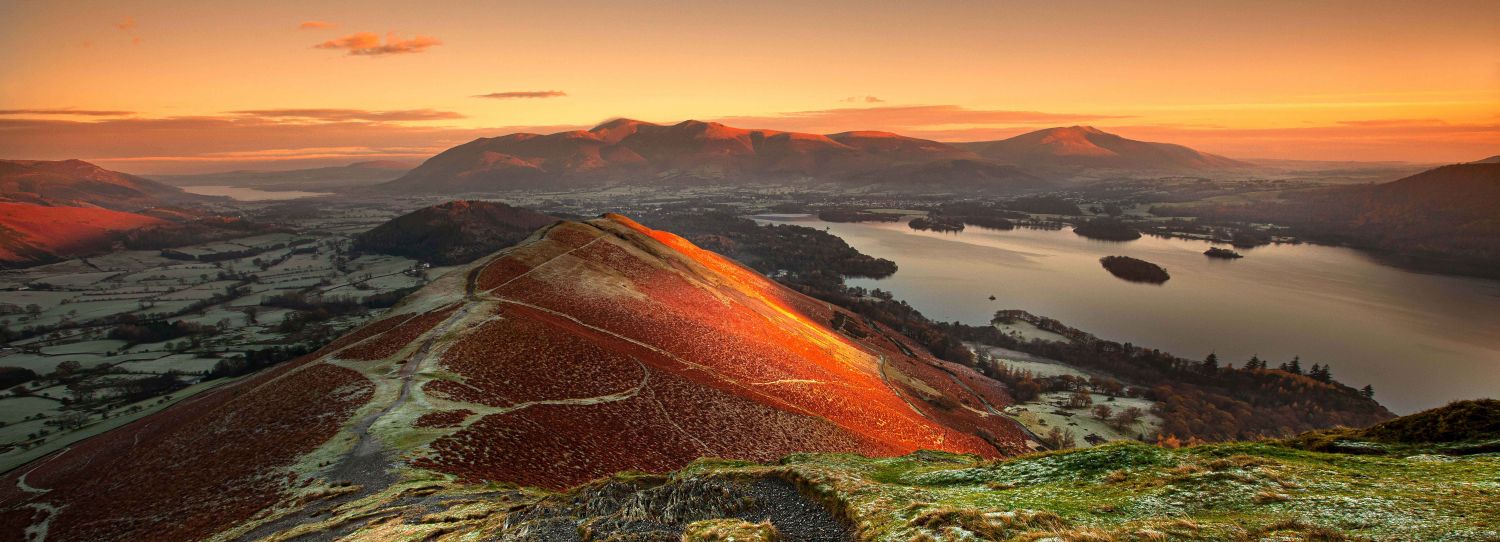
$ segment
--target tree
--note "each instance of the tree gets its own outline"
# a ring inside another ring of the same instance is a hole
[[[88,414],[78,411],[69,411],[59,416],[49,423],[55,425],[64,430],[73,430],[82,427],[88,420]]]
[[[1203,361],[1201,366],[1204,373],[1212,374],[1218,371],[1219,367],[1219,362],[1215,353],[1210,353]]]
[[[1095,405],[1092,410],[1093,417],[1100,420],[1108,420],[1113,413],[1113,409],[1108,405],[1101,404],[1099,405]]]
[[[1130,428],[1137,424],[1143,418],[1145,414],[1144,410],[1138,407],[1129,407],[1118,412],[1110,421],[1111,426],[1121,430]]]
[[[1296,356],[1290,362],[1281,364],[1279,368],[1284,371],[1294,374],[1304,374],[1300,362],[1300,357]]]
[[[1070,396],[1068,402],[1069,407],[1074,408],[1085,408],[1092,405],[1092,397],[1086,390],[1079,390]]]
[[[1046,435],[1042,437],[1043,443],[1052,449],[1057,450],[1069,449],[1076,447],[1076,434],[1070,429],[1064,429],[1053,426]]]
[[[1248,370],[1252,370],[1265,369],[1266,367],[1265,361],[1260,359],[1257,355],[1252,355],[1249,361],[1246,362],[1245,369]]]
[[[1373,399],[1374,394],[1374,390],[1372,385],[1367,385],[1362,388],[1360,392],[1362,396],[1368,399]]]
[[[58,379],[63,379],[68,378],[82,370],[82,364],[75,360],[67,360],[60,363],[56,368],[52,376]]]
[[[1029,377],[1024,377],[1011,388],[1017,402],[1026,402],[1034,400],[1040,395],[1041,387],[1035,380]]]
[[[1318,364],[1314,364],[1313,368],[1310,370],[1309,375],[1316,380],[1327,383],[1333,380],[1329,366],[1325,365],[1319,366]]]

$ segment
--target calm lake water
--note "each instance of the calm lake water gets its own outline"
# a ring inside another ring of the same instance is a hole
[[[1224,261],[1205,257],[1208,242],[1147,237],[1124,243],[1088,240],[1071,232],[1022,229],[1001,231],[973,228],[957,233],[916,232],[903,223],[830,224],[811,217],[756,217],[828,230],[865,254],[896,261],[899,271],[883,280],[855,279],[849,284],[890,291],[931,318],[975,324],[986,323],[997,309],[1017,308],[1057,319],[1103,338],[1156,348],[1195,360],[1215,351],[1222,361],[1241,365],[1253,354],[1276,364],[1300,355],[1304,369],[1315,363],[1330,364],[1335,378],[1356,387],[1373,384],[1377,399],[1397,413],[1409,413],[1457,399],[1500,396],[1500,281],[1417,273],[1383,265],[1352,249],[1311,245],[1274,245],[1240,251],[1246,258]],[[1133,256],[1166,267],[1172,278],[1163,285],[1130,283],[1111,276],[1097,261],[1107,255]]]
[[[187,186],[181,187],[184,191],[199,195],[228,197],[238,201],[273,201],[297,199],[311,197],[331,195],[331,193],[296,191],[268,191],[252,188],[214,185],[204,185],[200,186]]]

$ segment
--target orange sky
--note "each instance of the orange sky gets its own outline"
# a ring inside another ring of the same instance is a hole
[[[0,158],[82,158],[131,172],[205,171],[248,167],[289,168],[376,158],[420,159],[459,141],[521,129],[543,131],[593,124],[619,115],[666,123],[689,118],[718,119],[745,126],[828,132],[876,128],[944,140],[994,139],[1053,125],[1090,124],[1134,138],[1175,142],[1234,157],[1348,160],[1466,161],[1500,153],[1500,2],[1211,2],[724,2],[445,3],[441,2],[25,2],[8,4],[0,28]]]

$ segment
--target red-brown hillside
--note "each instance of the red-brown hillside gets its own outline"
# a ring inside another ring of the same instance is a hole
[[[1021,430],[994,411],[1010,401],[1001,385],[961,366],[937,360],[895,332],[792,291],[667,232],[649,230],[621,216],[561,223],[543,228],[526,242],[442,277],[401,303],[391,315],[352,333],[304,360],[207,395],[14,471],[0,482],[1,539],[16,537],[25,525],[50,521],[48,540],[192,539],[238,526],[244,530],[306,505],[297,495],[344,482],[359,483],[362,495],[391,483],[401,468],[427,469],[471,479],[560,488],[622,470],[666,471],[703,456],[769,460],[797,451],[843,451],[882,455],[937,449],[996,456],[1022,450]]]
[[[204,199],[173,187],[131,175],[104,169],[84,161],[0,160],[0,268],[33,265],[85,254],[107,248],[118,232],[166,223],[161,218],[177,211],[155,212],[153,208],[168,204],[190,203]]]
[[[898,166],[960,160],[986,161],[974,153],[943,143],[880,132],[848,132],[830,135],[738,128],[712,122],[686,121],[672,125],[661,125],[620,118],[586,131],[571,131],[545,135],[521,133],[475,140],[440,153],[403,177],[381,186],[385,190],[407,193],[453,193],[490,191],[517,187],[610,181],[720,181],[806,178],[825,181],[858,181],[870,178],[859,174],[886,170]],[[1016,189],[1006,179],[992,176],[979,179],[990,189]]]
[[[51,206],[0,201],[0,268],[29,265],[56,261],[70,256],[108,248],[113,242],[116,233],[141,227],[167,224],[165,220],[149,216],[92,207]]]

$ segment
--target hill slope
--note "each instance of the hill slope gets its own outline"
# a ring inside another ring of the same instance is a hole
[[[58,261],[71,256],[109,248],[118,233],[142,227],[168,224],[165,220],[149,216],[97,208],[75,207],[58,207],[0,201],[0,268],[33,265]]]
[[[79,160],[47,161],[35,160],[0,160],[0,198],[21,202],[44,203],[55,205],[94,206],[118,210],[133,211],[146,207],[203,199],[186,193],[178,188],[132,175],[104,169],[90,163]]]
[[[1201,205],[1172,210],[1172,214],[1275,223],[1292,227],[1295,234],[1306,238],[1376,250],[1395,261],[1447,272],[1496,276],[1500,267],[1500,215],[1494,211],[1500,207],[1500,163],[1467,163],[1444,166],[1384,184],[1285,193],[1279,201],[1253,205]]]
[[[1026,450],[1021,431],[995,411],[1010,401],[1003,387],[961,366],[937,360],[892,331],[798,294],[669,233],[651,230],[622,217],[610,216],[585,223],[563,222],[545,228],[521,245],[440,278],[398,305],[388,317],[353,332],[313,355],[219,389],[10,473],[0,484],[0,538],[14,537],[26,525],[47,524],[49,540],[194,539],[227,531],[252,538],[305,521],[306,515],[423,480],[501,481],[551,488],[567,487],[622,470],[661,471],[682,467],[701,455],[767,461],[801,450],[889,455],[932,448],[995,457]]]
[[[359,250],[402,256],[438,265],[451,265],[467,263],[523,240],[538,228],[556,222],[556,218],[526,209],[513,207],[501,202],[477,201],[455,201],[424,208],[393,219],[355,238],[355,247]]]
[[[985,162],[973,153],[942,143],[881,132],[850,132],[828,135],[738,128],[712,122],[686,121],[670,126],[620,118],[586,131],[571,131],[545,135],[521,133],[475,140],[440,153],[399,179],[380,186],[382,190],[403,193],[448,193],[479,192],[528,187],[609,182],[663,183],[691,182],[700,183],[809,179],[820,181],[858,181],[857,174],[870,174],[898,166],[960,160]],[[969,178],[969,171],[951,170],[947,181],[962,181],[996,190],[1013,190],[1035,184],[1035,180],[1017,172]],[[926,172],[929,182],[942,171]],[[1012,180],[1026,181],[1016,185],[1008,184]]]
[[[83,161],[0,160],[0,268],[37,265],[108,248],[118,233],[146,226],[164,225],[166,221],[148,214],[172,216],[174,211],[154,212],[154,207],[202,202],[208,199],[186,193],[177,188],[123,173],[107,170]]]
[[[1027,167],[1058,168],[1103,168],[1149,170],[1198,170],[1249,167],[1249,164],[1220,156],[1201,152],[1181,145],[1132,140],[1088,126],[1073,126],[1043,129],[1002,140],[958,144],[957,146],[974,152],[981,156],[1003,163]]]

